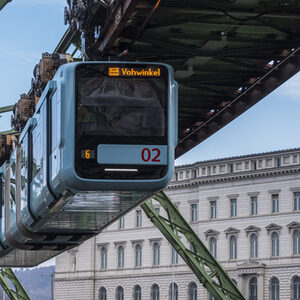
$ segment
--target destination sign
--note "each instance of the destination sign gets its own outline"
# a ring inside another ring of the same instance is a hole
[[[108,75],[112,77],[160,77],[161,75],[161,69],[156,67],[155,68],[151,67],[147,68],[137,68],[129,67],[131,68],[121,67],[109,67],[108,70]]]

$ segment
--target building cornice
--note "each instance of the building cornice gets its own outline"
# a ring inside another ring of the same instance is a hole
[[[290,233],[292,231],[290,230],[299,229],[300,229],[300,223],[295,221],[292,222],[287,225],[287,226],[289,230]]]
[[[192,164],[188,164],[177,166],[176,165],[176,169],[180,170],[183,169],[188,169],[196,167],[200,165],[209,165],[217,163],[223,163],[234,162],[238,161],[260,159],[264,158],[268,158],[280,155],[291,154],[295,154],[300,152],[300,148],[293,148],[291,149],[279,150],[267,152],[237,156],[228,157],[216,159],[201,161],[196,162]]]
[[[269,224],[269,225],[265,227],[268,233],[268,234],[272,231],[279,231],[279,233],[282,228],[283,227],[279,225],[274,223],[273,223]]]
[[[255,233],[259,234],[257,233],[261,230],[260,228],[253,225],[251,225],[246,228],[245,229],[245,230],[247,234],[247,236],[251,233]]]
[[[192,179],[176,181],[171,182],[165,189],[173,189],[180,188],[197,186],[202,184],[213,183],[226,182],[230,181],[243,180],[251,179],[255,178],[272,176],[290,174],[296,173],[300,173],[299,164],[295,167],[283,167],[270,169],[266,170],[267,169],[261,170],[249,171],[225,174],[223,175],[213,175],[205,177],[200,177]]]
[[[226,239],[229,235],[238,235],[240,231],[239,229],[232,227],[230,227],[225,230],[224,231],[226,235]]]

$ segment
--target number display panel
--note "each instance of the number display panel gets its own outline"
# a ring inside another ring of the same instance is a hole
[[[167,146],[163,146],[139,145],[99,145],[97,153],[98,163],[103,164],[125,164],[148,165],[167,165]]]
[[[168,102],[169,76],[168,69],[164,66],[159,65],[133,64],[84,64],[78,66],[76,70],[76,107],[75,150],[75,169],[78,175],[83,178],[108,179],[155,179],[162,178],[166,173],[167,158],[160,161],[154,157],[159,153],[152,151],[155,147],[164,153],[159,147],[167,145],[168,137]],[[106,159],[99,157],[101,145],[113,145],[115,153],[118,145],[127,145],[132,147],[123,147],[121,152],[119,150],[116,160],[106,151]],[[139,145],[143,148],[134,153],[133,149],[139,149]],[[126,172],[136,168],[136,172]],[[122,151],[122,159],[118,157]],[[148,159],[148,149],[151,153]],[[111,171],[115,169],[118,164],[117,171]],[[143,157],[141,152],[144,148]],[[136,159],[137,155],[140,159]]]

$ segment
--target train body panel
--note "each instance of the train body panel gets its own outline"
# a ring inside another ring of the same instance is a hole
[[[131,209],[167,185],[173,176],[174,160],[174,152],[177,141],[177,84],[174,80],[172,68],[163,64],[111,62],[69,63],[60,67],[53,79],[47,85],[37,105],[35,114],[27,123],[20,137],[20,144],[13,153],[9,164],[1,168],[5,184],[5,228],[1,228],[0,261],[10,253],[11,260],[15,257],[28,257],[28,264],[34,256],[38,265],[46,257],[76,246],[97,233]],[[32,253],[28,256],[27,251],[36,252],[41,251],[41,255]]]

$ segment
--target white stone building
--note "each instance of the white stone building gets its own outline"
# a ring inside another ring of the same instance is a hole
[[[277,300],[300,299],[300,149],[296,149],[207,161],[178,167],[173,180],[166,190],[178,207],[183,216],[188,220],[195,231],[235,281],[247,299],[254,300],[272,299]],[[164,300],[171,299],[190,300],[211,298],[182,260],[172,249],[170,245],[146,217],[139,206],[117,222],[109,227],[99,235],[77,248],[61,255],[56,259],[55,300],[79,299],[138,300],[145,299]],[[170,292],[171,285],[176,291],[171,297]]]

